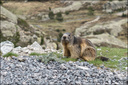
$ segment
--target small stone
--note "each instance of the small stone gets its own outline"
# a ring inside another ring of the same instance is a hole
[[[18,61],[23,62],[27,59],[20,57],[19,56]]]

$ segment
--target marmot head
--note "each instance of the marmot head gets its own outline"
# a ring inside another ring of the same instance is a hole
[[[61,38],[61,42],[65,44],[71,43],[73,41],[74,35],[73,37],[72,33],[64,33],[62,37]]]

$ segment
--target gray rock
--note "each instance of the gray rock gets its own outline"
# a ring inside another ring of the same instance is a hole
[[[19,58],[18,56],[18,61],[23,62],[27,59],[20,57]]]
[[[12,13],[6,9],[4,7],[0,6],[1,11],[0,14],[6,17],[8,18],[6,19],[10,19],[8,20],[14,23],[17,23],[17,16]]]
[[[1,66],[1,78],[2,84],[11,84],[9,83],[18,84],[42,84],[47,85],[52,84],[61,85],[59,84],[66,85],[71,85],[69,84],[78,85],[96,85],[93,83],[104,84],[104,83],[111,84],[115,84],[119,83],[120,84],[127,81],[126,78],[126,72],[116,72],[118,71],[111,72],[110,70],[102,69],[97,69],[96,67],[92,66],[92,68],[90,67],[90,70],[81,69],[77,69],[77,66],[84,67],[91,66],[89,63],[81,62],[68,62],[60,64],[56,62],[51,61],[49,64],[45,64],[40,62],[38,62],[34,59],[37,57],[31,56],[32,57],[25,56],[21,56],[19,57],[27,59],[24,61],[26,62],[21,62],[17,60],[18,58],[17,59],[13,58],[9,61],[8,61],[3,58],[0,59],[2,59]],[[81,64],[88,64],[86,65],[85,66]],[[76,66],[74,66],[75,64]],[[71,69],[72,68],[74,69]]]
[[[9,53],[7,52],[11,52],[14,47],[14,44],[12,42],[8,41],[5,41],[0,43],[0,49],[1,47],[0,51],[1,51],[3,55]]]

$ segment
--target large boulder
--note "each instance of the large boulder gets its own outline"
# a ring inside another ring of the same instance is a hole
[[[83,36],[86,38],[90,40],[94,45],[99,46],[112,47],[123,48],[127,48],[127,47],[126,43],[125,43],[113,36],[108,34],[109,33],[105,33],[103,34],[97,35],[93,35]]]
[[[0,6],[1,11],[0,14],[0,20],[1,26],[0,35],[1,41],[9,40],[9,41],[13,42],[15,46],[23,46],[23,47],[28,45],[34,42],[34,41],[38,41],[40,44],[41,42],[42,31],[41,33],[40,30],[35,28],[34,26],[28,24],[25,20],[18,17],[17,16],[6,9],[4,7]]]
[[[11,22],[5,21],[0,21],[1,25],[1,30],[4,37],[11,37],[15,35],[13,34],[15,34],[18,27],[19,26],[15,26],[17,25]]]
[[[15,15],[11,12],[4,8],[5,7],[0,6],[1,12],[0,10],[0,15],[6,17],[8,20],[9,21],[13,23],[17,24],[17,19],[18,19],[16,15]]]
[[[12,42],[8,41],[5,41],[0,43],[0,47],[1,49],[0,50],[2,54],[3,55],[7,53],[12,51],[14,47],[14,44]]]

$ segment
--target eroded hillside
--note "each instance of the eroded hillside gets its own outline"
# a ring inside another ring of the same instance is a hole
[[[43,37],[47,39],[52,39],[56,41],[60,41],[60,37],[61,37],[63,33],[68,32],[72,32],[76,35],[83,36],[81,37],[87,36],[94,35],[93,38],[96,35],[100,36],[100,34],[103,34],[107,32],[110,36],[117,38],[126,42],[127,36],[126,32],[124,31],[126,27],[127,26],[123,25],[127,23],[126,18],[126,14],[128,13],[125,13],[126,9],[126,5],[125,4],[126,0],[120,1],[107,1],[109,0],[103,1],[90,1],[86,0],[76,1],[72,0],[70,1],[66,0],[66,1],[61,0],[59,1],[55,1],[35,2],[7,2],[3,3],[3,7],[7,8],[7,9],[15,14],[22,19],[26,20],[26,21],[41,32],[42,32]],[[115,27],[115,25],[111,25],[106,22],[112,22],[116,24],[117,23],[115,22],[120,20],[124,20],[124,22],[120,23],[119,26],[120,27],[118,31],[117,30],[116,35],[113,35],[114,31],[110,31],[113,29],[117,29]],[[51,12],[53,12],[54,16],[53,14],[54,19],[50,19],[49,14]],[[59,12],[60,13],[62,14],[62,17],[57,18]],[[62,18],[62,21],[59,21],[60,18]],[[77,31],[80,29],[81,32]],[[110,5],[110,6],[108,5],[109,3]],[[97,29],[99,30],[94,30]],[[81,28],[82,26],[82,30]]]

